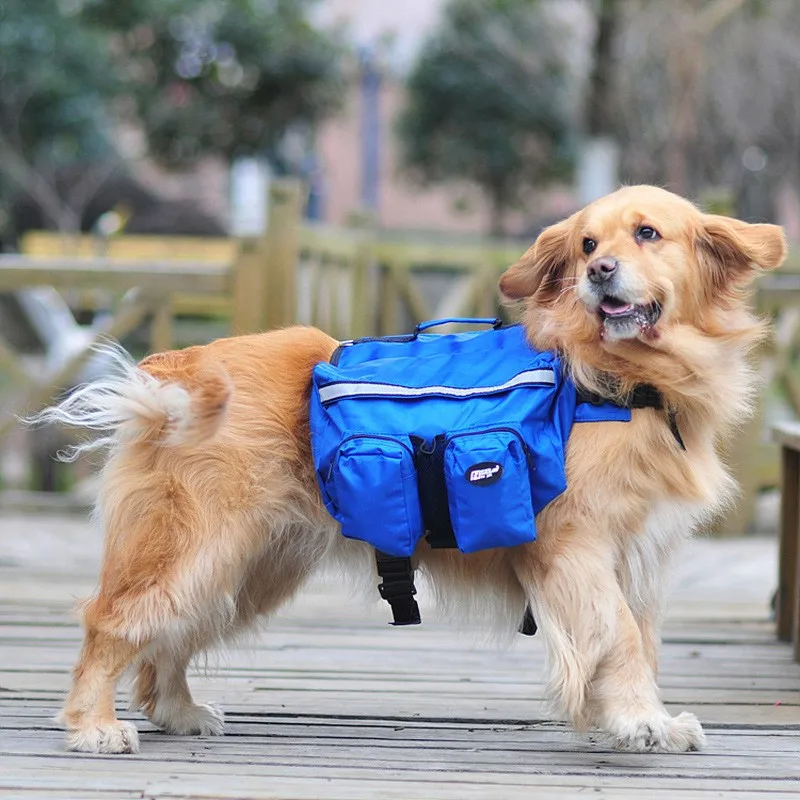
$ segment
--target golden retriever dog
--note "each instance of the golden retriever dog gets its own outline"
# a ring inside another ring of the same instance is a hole
[[[527,545],[466,555],[454,550],[433,550],[421,539],[413,559],[438,593],[464,612],[491,613],[496,631],[515,631],[530,604],[548,654],[549,692],[557,712],[580,730],[599,729],[618,749],[682,753],[703,747],[704,733],[694,714],[669,715],[661,701],[656,679],[662,597],[669,560],[689,533],[729,504],[736,488],[718,455],[720,445],[748,413],[755,385],[746,357],[765,330],[746,308],[744,291],[760,270],[780,266],[787,249],[781,228],[704,214],[689,202],[657,187],[625,187],[547,229],[501,279],[501,293],[524,304],[523,322],[534,347],[559,351],[578,386],[621,400],[638,384],[651,384],[662,393],[667,408],[633,410],[631,423],[576,424],[566,449],[568,489],[537,516],[538,540]],[[135,726],[115,716],[115,690],[122,673],[133,671],[133,704],[157,726],[172,734],[222,734],[223,712],[193,701],[185,675],[192,656],[227,641],[288,601],[318,569],[333,561],[375,582],[374,553],[368,544],[345,539],[321,503],[310,452],[308,410],[312,367],[330,357],[338,343],[318,329],[295,327],[148,356],[137,366],[79,390],[40,418],[106,431],[100,443],[109,447],[96,514],[107,538],[98,590],[83,606],[84,642],[61,717],[72,750],[110,753],[136,752],[139,738]]]

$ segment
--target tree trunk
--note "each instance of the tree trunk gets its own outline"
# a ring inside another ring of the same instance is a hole
[[[507,201],[505,187],[496,186],[491,188],[490,193],[490,236],[501,238],[506,235],[505,217],[508,205]]]
[[[585,132],[588,137],[600,137],[611,136],[614,132],[614,96],[612,83],[614,62],[613,44],[616,33],[619,14],[618,0],[600,0],[596,34],[593,51],[593,63],[588,90],[586,128]]]
[[[695,124],[697,83],[704,49],[691,28],[691,23],[681,19],[678,23],[682,29],[672,42],[668,59],[670,117],[672,121],[672,125],[667,143],[665,161],[667,188],[680,195],[688,195],[690,190],[689,165],[690,152],[696,137],[696,128]]]
[[[585,107],[584,135],[579,154],[576,175],[580,204],[584,205],[616,189],[619,183],[619,150],[614,136],[613,47],[619,16],[619,0],[600,0],[597,23],[597,30],[593,50],[593,61]]]
[[[698,96],[701,77],[704,73],[704,63],[707,40],[717,29],[746,4],[749,0],[716,0],[706,3],[701,0],[684,0],[675,4],[673,11],[677,11],[672,28],[672,44],[668,58],[670,116],[672,124],[666,150],[666,169],[667,185],[670,190],[679,194],[688,195],[694,191],[690,178],[690,156],[697,137]]]
[[[76,234],[80,232],[80,228],[81,216],[80,212],[65,204],[64,203],[57,223],[59,233],[70,234]]]

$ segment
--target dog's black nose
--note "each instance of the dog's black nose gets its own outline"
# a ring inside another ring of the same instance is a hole
[[[596,284],[600,284],[609,280],[616,271],[618,267],[618,263],[616,259],[609,257],[600,257],[589,263],[587,267],[587,272],[589,280]]]

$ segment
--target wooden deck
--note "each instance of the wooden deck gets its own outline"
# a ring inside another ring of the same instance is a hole
[[[522,638],[508,651],[453,632],[437,619],[422,594],[424,626],[410,629],[390,629],[380,603],[368,608],[331,585],[316,584],[249,647],[230,652],[192,678],[197,698],[218,701],[227,713],[227,735],[222,738],[183,738],[163,735],[137,715],[124,713],[141,731],[141,753],[135,757],[67,754],[52,718],[64,693],[81,634],[70,613],[71,599],[91,590],[99,548],[98,538],[80,518],[16,517],[0,516],[0,798],[264,798],[346,800],[389,800],[495,798],[608,798],[696,800],[800,796],[800,666],[792,661],[790,646],[776,643],[767,603],[776,583],[776,546],[773,538],[699,541],[688,547],[673,583],[671,612],[665,632],[660,681],[669,708],[695,711],[705,725],[709,746],[702,753],[679,755],[620,754],[549,719],[542,703],[542,642]]]

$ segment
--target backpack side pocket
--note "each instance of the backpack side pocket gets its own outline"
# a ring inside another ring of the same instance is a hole
[[[528,450],[518,432],[510,428],[499,428],[455,434],[449,438],[445,452],[444,465],[450,515],[459,549],[467,553],[495,547],[510,547],[535,540],[536,535],[530,481],[531,461]]]
[[[404,557],[412,555],[423,530],[413,453],[407,441],[400,437],[365,435],[354,435],[344,440],[338,449],[328,481],[330,495],[336,507],[336,519],[341,523],[343,536],[367,542],[378,549],[393,556]]]

